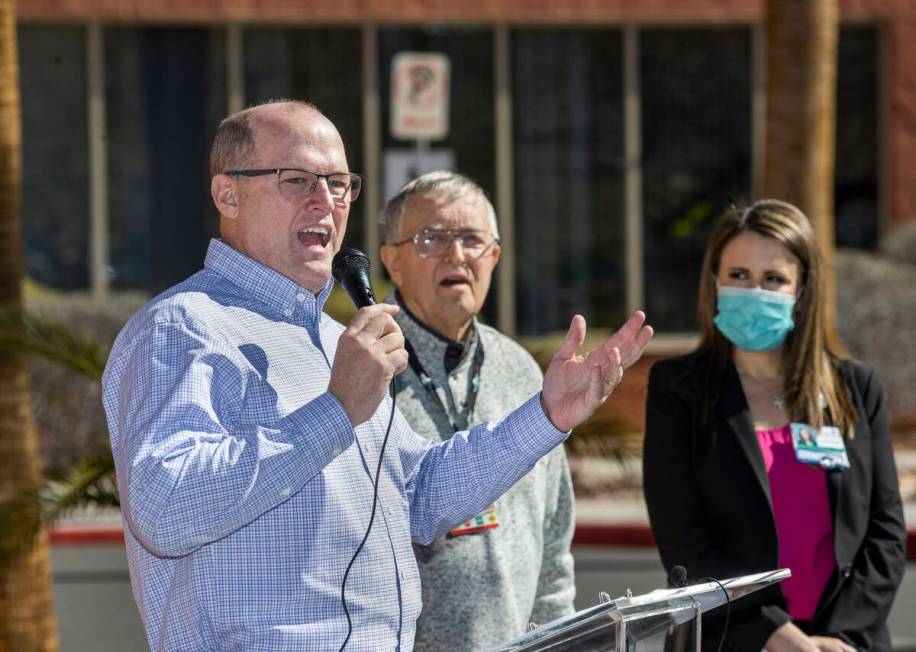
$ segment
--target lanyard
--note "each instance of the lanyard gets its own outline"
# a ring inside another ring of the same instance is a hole
[[[480,374],[484,358],[482,342],[478,334],[476,349],[470,372],[470,386],[468,391],[467,408],[467,416],[462,424],[457,423],[442,400],[437,390],[437,385],[425,370],[409,340],[405,339],[405,348],[409,356],[409,365],[420,381],[440,411],[451,425],[453,432],[464,430],[468,427],[468,422],[475,407],[480,384]],[[446,385],[445,391],[449,391]]]

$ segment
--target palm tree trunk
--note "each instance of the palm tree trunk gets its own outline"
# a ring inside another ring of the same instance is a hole
[[[837,0],[768,0],[766,14],[766,127],[762,176],[758,185],[760,196],[777,198],[792,202],[804,211],[812,221],[824,261],[828,341],[837,347],[834,269],[834,184],[836,108],[836,72],[838,29]]]
[[[36,435],[31,413],[28,378],[24,360],[21,355],[0,354],[0,505],[5,523],[20,523],[25,531],[39,528],[37,536],[26,539],[28,545],[20,546],[21,537],[10,531],[0,533],[0,617],[0,651],[57,651],[57,637],[51,596],[47,536],[40,528],[37,491],[42,480],[37,454]],[[20,213],[21,199],[21,122],[14,0],[0,0],[0,309],[15,310],[21,306],[22,252]],[[11,518],[11,511],[17,511],[15,518]]]

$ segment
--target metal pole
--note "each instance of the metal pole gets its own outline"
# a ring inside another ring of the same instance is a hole
[[[495,131],[496,183],[496,208],[501,239],[501,258],[497,273],[498,295],[498,329],[509,336],[517,334],[515,270],[513,141],[510,42],[509,28],[505,25],[498,25],[494,30]]]
[[[377,37],[377,27],[372,24],[365,24],[362,30],[363,155],[366,180],[364,189],[365,241],[365,248],[373,269],[377,270],[377,274],[381,273],[379,250],[380,246],[379,224],[377,219],[380,209],[380,135],[378,74],[377,65],[378,52]]]
[[[108,297],[109,284],[108,263],[109,254],[108,173],[105,100],[104,33],[100,22],[93,22],[87,25],[88,117],[89,180],[90,250],[90,283],[92,298],[100,303]]]
[[[243,63],[243,50],[242,29],[240,24],[231,24],[226,26],[226,78],[228,111],[231,115],[244,109],[245,101]]]
[[[626,301],[628,312],[644,308],[643,230],[641,138],[641,92],[639,76],[639,28],[635,25],[626,25],[623,32],[624,133],[625,176],[624,181],[624,208],[626,239]]]

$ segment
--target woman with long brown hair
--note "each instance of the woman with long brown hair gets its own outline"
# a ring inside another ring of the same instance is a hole
[[[886,620],[905,566],[905,528],[882,389],[872,370],[841,356],[837,346],[827,340],[822,265],[811,225],[800,209],[779,200],[761,200],[747,207],[733,207],[725,213],[711,235],[701,270],[698,307],[701,341],[694,353],[656,363],[651,371],[647,403],[644,472],[645,494],[653,530],[665,568],[683,565],[691,576],[725,578],[782,567],[791,568],[792,578],[739,600],[732,607],[726,642],[728,649],[744,651],[891,650]],[[714,650],[722,631],[722,616],[704,617],[704,641]]]

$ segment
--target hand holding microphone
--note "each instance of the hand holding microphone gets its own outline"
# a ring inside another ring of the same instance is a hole
[[[332,368],[328,391],[338,399],[348,415],[353,426],[363,423],[373,415],[384,396],[392,379],[406,368],[408,355],[404,347],[404,337],[392,316],[398,312],[398,306],[376,303],[369,281],[370,262],[363,253],[351,248],[344,248],[333,258],[332,269],[333,277],[347,292],[359,310],[340,338]]]

